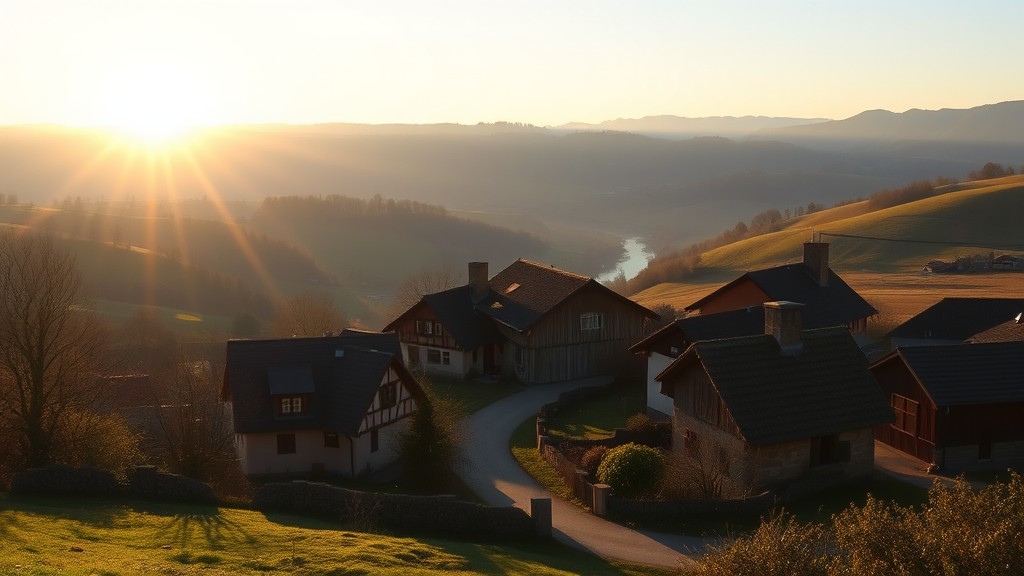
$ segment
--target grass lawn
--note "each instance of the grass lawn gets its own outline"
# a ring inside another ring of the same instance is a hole
[[[510,438],[510,446],[513,456],[524,470],[550,491],[561,498],[578,503],[571,491],[559,473],[542,458],[536,447],[536,429],[535,417],[531,416],[518,426]]]
[[[495,401],[525,389],[523,385],[502,380],[495,382],[482,382],[457,378],[434,375],[429,375],[428,379],[432,390],[439,395],[455,402],[467,416]]]
[[[575,405],[560,410],[550,415],[546,424],[549,436],[556,437],[597,438],[609,436],[618,428],[624,427],[628,417],[644,411],[642,391],[639,386],[627,386],[623,385],[610,387],[607,392],[583,401]]]
[[[594,556],[550,542],[470,543],[433,539],[392,537],[342,530],[328,523],[286,515],[267,516],[256,511],[124,501],[92,501],[76,499],[38,499],[0,495],[0,573],[4,574],[109,576],[148,574],[186,575],[259,574],[329,575],[368,574],[596,574],[619,575],[662,574],[666,572],[630,565],[609,563]]]

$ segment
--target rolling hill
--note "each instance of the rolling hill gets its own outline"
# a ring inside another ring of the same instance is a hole
[[[726,282],[747,271],[801,260],[802,243],[809,241],[813,234],[830,243],[830,264],[839,272],[863,271],[885,274],[918,272],[931,259],[952,260],[959,256],[1007,252],[1024,253],[1024,226],[1020,225],[1019,214],[1024,213],[1024,175],[960,184],[955,191],[910,203],[866,213],[866,202],[860,202],[793,219],[782,231],[742,240],[704,253],[694,274],[679,285],[661,284],[635,294],[634,298],[647,303],[658,300],[660,295],[674,294],[673,299],[698,294],[700,289],[688,286]]]

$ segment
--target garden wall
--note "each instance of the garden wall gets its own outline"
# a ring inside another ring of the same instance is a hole
[[[453,536],[477,540],[523,538],[536,536],[538,529],[533,519],[523,510],[512,506],[502,507],[488,506],[459,500],[452,496],[420,496],[363,492],[307,481],[265,484],[257,489],[253,498],[254,508],[266,512],[282,512],[311,516],[364,530],[388,529],[406,533]]]
[[[131,471],[127,483],[122,483],[112,472],[92,467],[76,467],[55,464],[42,467],[28,469],[15,473],[11,481],[11,493],[20,494],[102,497],[129,496],[162,501],[207,504],[217,504],[217,499],[213,490],[208,484],[180,475],[160,473],[153,466],[138,466]]]

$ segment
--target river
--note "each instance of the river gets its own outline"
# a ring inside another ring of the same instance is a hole
[[[623,242],[623,248],[625,259],[621,260],[613,270],[603,273],[596,278],[597,281],[602,282],[612,280],[622,273],[627,280],[635,277],[639,272],[645,268],[649,260],[654,258],[655,254],[647,250],[647,248],[639,237],[625,239]]]

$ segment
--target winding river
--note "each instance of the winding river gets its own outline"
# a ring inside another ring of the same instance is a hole
[[[620,273],[624,274],[626,279],[631,279],[647,266],[648,261],[654,257],[654,253],[650,252],[639,237],[625,239],[623,243],[624,259],[617,264],[616,268],[608,272],[603,273],[596,278],[599,282],[603,282],[611,280],[617,277]]]

